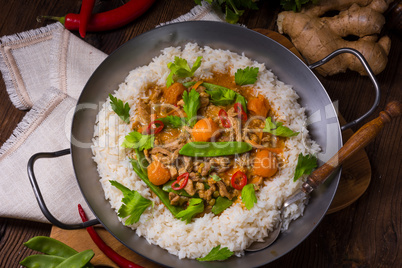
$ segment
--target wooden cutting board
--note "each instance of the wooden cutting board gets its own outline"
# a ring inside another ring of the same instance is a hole
[[[336,194],[327,214],[333,213],[342,209],[348,206],[357,200],[365,191],[370,183],[371,175],[371,167],[366,152],[361,150],[343,164],[343,168],[340,182]],[[94,249],[95,255],[91,262],[93,265],[107,265],[113,267],[118,267],[100,251],[91,239],[86,230],[64,230],[57,227],[53,226],[51,232],[50,237],[54,238],[65,243],[78,251],[82,251],[88,249]],[[107,231],[101,227],[96,227],[96,231],[108,245],[122,256],[135,263],[144,267],[161,267],[153,262],[133,252],[122,244]],[[253,29],[277,41],[287,48],[303,60],[302,56],[288,39],[276,32],[264,29]],[[349,129],[342,133],[344,143],[353,135],[353,131]],[[341,115],[339,115],[340,124],[345,124],[345,121]],[[77,211],[77,220],[79,219]]]

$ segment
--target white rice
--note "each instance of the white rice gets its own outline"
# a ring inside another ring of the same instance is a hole
[[[170,47],[163,50],[161,55],[153,59],[150,64],[131,71],[114,95],[130,105],[133,117],[134,106],[139,98],[147,98],[144,91],[148,86],[155,85],[163,86],[170,71],[167,67],[167,63],[172,62],[175,56],[185,58],[191,67],[199,55],[203,57],[201,67],[195,72],[195,76],[201,78],[211,77],[213,71],[225,73],[231,70],[232,76],[238,68],[253,67],[259,67],[258,81],[252,86],[266,96],[272,107],[277,113],[275,120],[281,121],[292,130],[301,132],[297,136],[287,139],[284,155],[285,163],[272,181],[265,181],[263,186],[256,193],[258,202],[250,211],[244,208],[238,203],[225,210],[220,216],[214,216],[212,212],[200,218],[194,218],[190,224],[175,218],[156,197],[152,197],[150,190],[142,180],[137,177],[125,153],[124,149],[119,146],[130,131],[130,125],[120,120],[110,107],[108,98],[98,115],[92,149],[94,156],[94,160],[97,164],[101,183],[105,193],[105,197],[116,211],[120,208],[123,196],[121,192],[110,184],[108,180],[115,180],[154,202],[154,208],[149,207],[141,216],[139,222],[131,226],[139,236],[144,236],[148,242],[159,246],[180,258],[196,258],[204,256],[215,246],[227,247],[238,256],[243,255],[243,250],[254,241],[263,239],[275,225],[280,213],[280,208],[287,197],[300,188],[305,178],[292,182],[299,153],[308,154],[318,154],[319,146],[313,141],[309,139],[306,127],[306,117],[304,109],[297,102],[298,96],[291,86],[285,84],[278,80],[273,73],[266,69],[265,65],[256,62],[244,56],[227,51],[205,47],[200,47],[196,44],[190,42],[182,49],[178,47]],[[305,204],[302,202],[292,205],[286,213],[286,220],[282,228],[287,229],[290,221],[302,216]],[[123,223],[126,219],[120,219]]]

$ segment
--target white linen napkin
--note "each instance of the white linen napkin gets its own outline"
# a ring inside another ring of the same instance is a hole
[[[18,125],[11,136],[0,149],[0,217],[7,217],[44,222],[48,222],[40,210],[36,200],[27,175],[27,162],[34,153],[59,151],[70,147],[70,127],[76,102],[87,80],[100,63],[108,56],[67,31],[59,22],[41,28],[0,38],[0,70],[6,85],[7,91],[13,104],[19,109],[30,110]],[[70,157],[65,156],[56,158],[39,160],[35,163],[35,175],[47,206],[52,214],[59,220],[66,223],[77,223],[79,219],[77,212],[77,203],[83,204],[85,210],[86,204],[77,184]],[[212,6],[204,2],[202,6],[197,6],[188,13],[168,23],[192,20],[205,20],[222,21],[225,17],[218,11],[213,10]]]

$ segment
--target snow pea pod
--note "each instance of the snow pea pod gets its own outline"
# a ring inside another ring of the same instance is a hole
[[[31,255],[27,257],[20,262],[21,265],[28,268],[54,268],[56,267],[65,260],[65,258],[57,256],[47,255],[37,254],[39,255]]]
[[[93,250],[89,249],[78,253],[68,258],[67,258],[57,266],[55,267],[58,268],[68,267],[71,268],[79,268],[83,267],[93,258],[94,254]]]
[[[231,142],[191,142],[186,144],[180,149],[179,154],[187,156],[196,157],[212,157],[232,155],[244,153],[252,150],[252,146],[248,143],[244,142],[229,141]]]
[[[78,253],[77,251],[63,243],[55,239],[49,237],[43,236],[37,236],[32,238],[28,241],[24,243],[25,246],[31,249],[50,255],[58,256],[60,257],[67,258],[72,256]]]

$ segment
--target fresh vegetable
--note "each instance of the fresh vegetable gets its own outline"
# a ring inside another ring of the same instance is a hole
[[[231,124],[228,118],[228,116],[227,112],[223,109],[222,108],[219,112],[218,116],[219,116],[221,122],[223,127],[226,128],[230,128],[231,126]]]
[[[257,80],[258,73],[259,69],[258,67],[247,67],[244,69],[238,69],[235,74],[235,83],[241,86],[244,85],[250,84],[254,84]]]
[[[239,170],[240,171],[238,171],[232,175],[231,179],[231,183],[232,187],[238,190],[242,190],[243,188],[247,183],[247,178],[246,174]]]
[[[240,94],[228,88],[221,86],[209,83],[203,82],[202,85],[206,88],[206,92],[210,95],[212,103],[219,106],[224,106],[229,105],[235,102],[240,102],[242,105],[243,109],[247,112],[247,102],[245,98]],[[188,83],[184,83],[184,86],[188,88],[194,85],[199,82],[186,82]]]
[[[183,84],[177,82],[175,83],[174,83],[168,87],[163,91],[163,97],[166,102],[170,104],[175,105],[181,97],[186,88]]]
[[[215,247],[204,257],[202,258],[197,258],[198,261],[222,261],[227,259],[231,257],[231,256],[235,253],[231,251],[226,247],[221,248],[221,245],[219,245]]]
[[[141,180],[143,180],[150,189],[158,196],[161,201],[172,214],[176,217],[179,212],[184,209],[179,207],[171,205],[170,202],[169,198],[168,193],[164,191],[160,188],[152,183],[150,181],[147,175],[145,167],[148,163],[144,156],[142,152],[139,152],[139,154],[137,154],[137,160],[132,159],[131,162],[133,169]]]
[[[243,108],[242,104],[239,102],[238,102],[234,104],[234,107],[235,111],[236,111],[243,122],[247,121],[247,115]]]
[[[192,198],[189,200],[189,204],[188,207],[184,210],[180,211],[176,216],[178,218],[182,220],[182,221],[186,221],[187,224],[190,223],[192,218],[198,214],[204,211],[204,204],[203,199],[199,198]]]
[[[316,157],[312,155],[303,155],[301,152],[298,157],[297,166],[296,164],[295,174],[293,180],[294,181],[295,181],[303,175],[308,175],[318,166],[317,161],[317,157]]]
[[[257,152],[255,156],[253,166],[253,170],[254,174],[265,178],[271,177],[277,172],[278,168],[278,166],[277,159],[273,153],[267,150],[262,149]]]
[[[190,173],[186,172],[177,177],[177,179],[171,186],[172,189],[177,191],[183,189],[187,184],[189,178],[189,174]]]
[[[187,193],[184,189],[178,190],[176,190],[172,189],[172,184],[176,182],[176,180],[174,181],[170,181],[163,185],[162,190],[166,192],[172,192],[181,196],[189,197],[193,197]]]
[[[146,130],[146,133],[149,135],[153,134],[157,134],[162,131],[164,127],[164,123],[163,122],[159,120],[155,120],[150,123],[149,124]]]
[[[162,122],[165,126],[168,126],[172,128],[179,128],[187,124],[185,119],[178,116],[170,115],[162,118],[158,118],[157,120]]]
[[[113,110],[122,120],[128,124],[129,122],[130,124],[130,113],[129,115],[130,108],[127,102],[124,104],[122,100],[118,99],[112,95],[110,94],[109,93],[110,101],[111,99],[110,103]]]
[[[149,149],[153,147],[155,138],[154,135],[143,135],[136,131],[134,131],[129,133],[129,134],[125,136],[125,139],[121,145],[123,147],[127,148],[138,149],[141,151],[145,149]]]
[[[56,268],[63,268],[67,267],[74,268],[78,268],[83,267],[93,258],[94,254],[93,250],[89,249],[78,253],[66,259],[58,265],[57,264]]]
[[[191,133],[192,136],[194,141],[199,142],[206,142],[210,141],[213,137],[217,137],[220,134],[218,125],[210,118],[206,118],[199,120],[194,126]]]
[[[96,14],[93,14],[87,25],[87,30],[92,32],[105,31],[112,30],[123,26],[131,22],[135,19],[141,15],[152,5],[155,0],[131,0],[123,5],[119,7],[112,10]],[[79,30],[81,18],[80,14],[76,14],[70,13],[63,17],[46,16],[42,16],[38,17],[38,20],[45,19],[49,19],[56,20],[60,22],[64,25],[66,29],[71,30]]]
[[[214,181],[221,181],[222,180],[218,175],[214,174],[212,174],[211,177]]]
[[[50,255],[58,256],[60,257],[67,258],[78,253],[77,251],[65,244],[55,239],[49,237],[43,236],[36,236],[24,243],[25,246],[33,250],[44,253]]]
[[[95,230],[94,227],[91,226],[86,228],[87,231],[94,242],[103,253],[110,259],[120,267],[123,268],[142,268],[142,266],[140,266],[126,259],[117,253],[105,243]],[[79,213],[82,220],[84,222],[88,221],[87,217],[81,205],[79,203],[78,207]]]
[[[192,89],[189,94],[186,90],[183,94],[183,99],[184,103],[183,110],[185,111],[187,118],[188,125],[191,127],[196,123],[196,120],[197,112],[201,105],[200,101],[199,94],[196,90]]]
[[[149,200],[143,197],[135,190],[131,190],[123,185],[114,180],[110,180],[111,184],[122,192],[124,196],[122,200],[123,204],[118,211],[118,216],[122,218],[128,217],[125,222],[125,225],[131,225],[139,221],[140,217],[145,210],[153,203]]]
[[[155,185],[162,185],[169,181],[171,177],[170,172],[168,168],[166,168],[164,164],[156,160],[156,161],[151,162],[147,169],[147,174],[150,181],[152,183]]]
[[[299,11],[300,11],[302,6],[310,3],[314,4],[314,5],[318,3],[318,0],[281,0],[280,3],[283,9],[288,10],[293,10],[294,12]]]
[[[28,256],[18,263],[25,267],[30,268],[54,268],[56,267],[65,260],[65,258],[51,255],[35,254],[36,255],[32,255]]]
[[[211,211],[216,215],[219,214],[229,207],[233,204],[233,201],[229,200],[228,198],[219,196],[216,200],[216,201]]]
[[[322,59],[337,49],[346,47],[355,49],[360,52],[367,61],[375,75],[383,71],[387,65],[389,52],[391,47],[391,39],[386,35],[381,34],[381,38],[371,38],[371,36],[377,36],[382,32],[382,28],[386,21],[383,14],[387,9],[391,1],[380,1],[368,0],[361,2],[349,0],[330,1],[319,1],[317,6],[310,6],[297,13],[290,11],[285,11],[278,14],[277,24],[279,33],[288,35],[296,48],[307,62],[316,62]],[[355,57],[349,56],[343,56],[316,68],[317,72],[324,76],[340,73],[344,73],[348,69],[358,72],[362,75],[368,75],[362,64]],[[335,16],[326,16],[334,13],[338,14]]]
[[[248,210],[249,210],[254,207],[254,204],[257,203],[257,199],[255,193],[254,184],[248,184],[242,188],[241,197],[243,203]]]
[[[23,244],[31,249],[44,253],[49,255],[32,255],[27,257],[20,262],[20,264],[26,267],[31,268],[40,268],[69,267],[93,267],[89,262],[93,255],[93,250],[87,250],[83,252],[78,252],[60,241],[54,239],[49,237],[42,236],[38,236],[32,238],[28,241]]]
[[[93,8],[95,3],[95,0],[83,0],[82,3],[80,13],[79,33],[83,39],[86,35],[87,25],[91,17]]]
[[[252,150],[252,146],[246,142],[239,142],[231,141],[229,142],[191,142],[186,144],[180,149],[179,154],[188,156],[197,157],[212,157],[219,156],[232,155],[244,153]]]
[[[247,107],[250,114],[250,115],[254,116],[258,116],[267,117],[270,107],[268,101],[262,96],[260,95],[256,98],[249,99],[249,100],[247,103]]]
[[[271,121],[271,117],[268,117],[266,120],[265,126],[263,130],[265,132],[267,132],[273,135],[283,137],[291,137],[296,136],[300,133],[299,132],[295,132],[287,127],[283,126],[283,123],[281,122],[273,122]]]
[[[213,4],[217,6],[223,8],[221,9],[225,11],[225,20],[228,22],[233,24],[238,22],[238,21],[240,17],[244,13],[244,9],[251,9],[255,10],[259,8],[257,7],[256,3],[252,0],[206,0],[209,4]],[[201,5],[201,0],[195,0],[195,4]]]
[[[168,88],[174,83],[173,76],[176,75],[181,78],[190,77],[192,77],[197,69],[200,67],[202,57],[200,56],[198,57],[191,68],[189,66],[187,60],[184,59],[176,56],[174,62],[172,62],[168,63],[168,67],[171,71],[168,76],[167,79],[167,83],[166,85]]]

